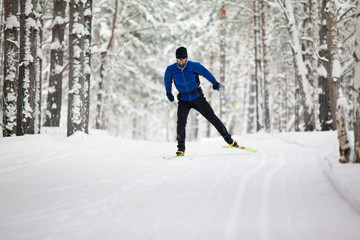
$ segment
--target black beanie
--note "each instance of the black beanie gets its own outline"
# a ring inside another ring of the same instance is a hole
[[[187,58],[188,57],[187,53],[187,49],[184,47],[179,47],[176,51],[176,58],[179,59]]]

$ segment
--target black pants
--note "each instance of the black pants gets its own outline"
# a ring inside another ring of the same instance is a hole
[[[219,118],[215,114],[212,108],[203,96],[200,97],[192,101],[179,101],[178,105],[177,118],[178,118],[177,123],[177,133],[178,149],[181,151],[185,151],[185,143],[186,133],[185,129],[189,112],[193,108],[202,114],[217,130],[223,137],[228,144],[232,144],[232,139],[226,128]]]

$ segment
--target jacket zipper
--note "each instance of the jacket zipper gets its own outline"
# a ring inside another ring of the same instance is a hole
[[[183,68],[182,71],[181,69],[182,73],[185,85],[187,89],[187,92],[189,92],[189,90],[187,86],[185,77],[183,72]],[[192,101],[191,96],[191,94],[186,94],[189,95],[190,99],[190,101]]]

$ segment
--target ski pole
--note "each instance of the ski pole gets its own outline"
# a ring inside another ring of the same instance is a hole
[[[228,100],[224,94],[219,90],[218,90],[222,97],[229,103],[233,106],[235,107],[236,104],[234,102],[234,104]]]

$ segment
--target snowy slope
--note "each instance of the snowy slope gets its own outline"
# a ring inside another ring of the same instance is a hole
[[[78,134],[70,138],[49,134],[11,138],[0,138],[0,239],[143,239],[197,239],[244,239],[248,240],[267,239],[271,240],[312,239],[317,240],[360,239],[359,197],[360,193],[360,167],[354,164],[342,165],[337,163],[337,144],[335,132],[311,133],[259,134],[235,137],[240,144],[260,150],[255,154],[236,149],[223,149],[223,139],[217,138],[188,143],[185,157],[165,161],[162,156],[172,156],[176,149],[176,143],[134,141],[111,137],[95,132],[89,136]]]

